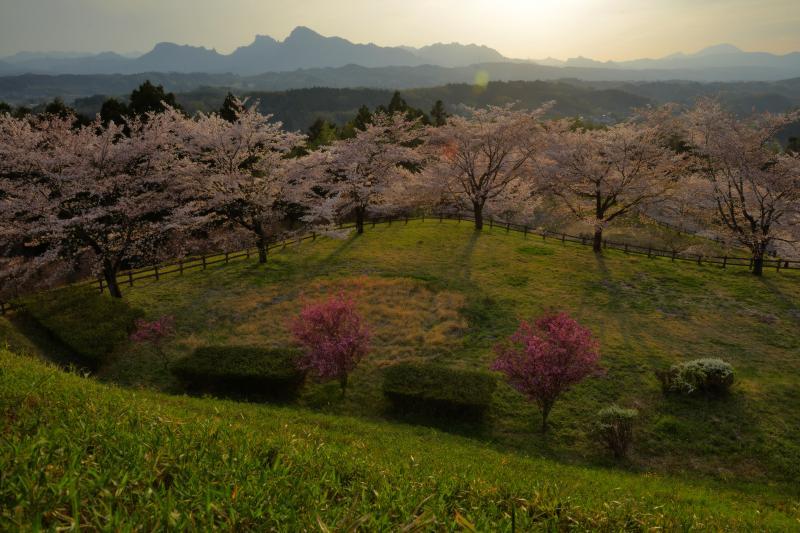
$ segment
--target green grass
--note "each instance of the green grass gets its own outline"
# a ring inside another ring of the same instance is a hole
[[[500,452],[481,442],[420,427],[366,421],[350,417],[316,414],[305,410],[167,395],[104,385],[0,348],[0,531],[75,529],[124,531],[161,529],[291,531],[464,531],[467,523],[479,531],[511,531],[512,511],[518,531],[596,530],[613,531],[657,528],[669,531],[786,531],[798,528],[800,502],[769,487],[752,485],[741,491],[722,484],[656,475],[637,475],[604,468],[575,467],[544,459]]]
[[[769,484],[794,496],[800,468],[800,427],[793,422],[800,407],[797,379],[800,368],[800,275],[795,272],[767,272],[763,280],[754,278],[745,270],[653,259],[608,250],[600,259],[584,247],[531,237],[495,228],[477,235],[467,223],[429,221],[378,227],[344,240],[317,239],[272,255],[267,266],[244,260],[122,289],[133,306],[144,310],[148,318],[174,314],[179,334],[164,349],[173,361],[189,355],[196,347],[222,344],[284,346],[289,340],[286,321],[307,301],[344,289],[358,293],[362,311],[374,330],[374,350],[351,377],[347,398],[340,398],[337,384],[308,384],[298,401],[299,407],[322,413],[352,416],[375,421],[384,419],[388,405],[381,392],[382,370],[399,361],[432,362],[470,369],[487,369],[493,344],[515,329],[517,319],[532,317],[552,308],[568,310],[600,338],[607,376],[586,381],[565,395],[552,410],[550,435],[540,436],[538,410],[504,384],[496,390],[485,428],[471,436],[477,445],[554,461],[563,466],[607,467],[613,462],[588,434],[598,409],[612,403],[640,410],[640,418],[629,462],[616,467],[640,474],[714,480],[748,488],[748,483]],[[736,368],[736,385],[725,399],[665,397],[653,372],[684,360],[719,356]],[[131,387],[181,393],[183,388],[147,347],[127,345],[116,350],[96,375],[101,380]],[[12,326],[4,329],[19,336]]]
[[[141,316],[141,311],[130,306],[127,301],[104,297],[95,290],[86,286],[74,286],[51,292],[39,293],[25,300],[24,313],[63,345],[77,360],[94,368],[99,367],[115,347],[125,342],[133,329],[135,320]]]

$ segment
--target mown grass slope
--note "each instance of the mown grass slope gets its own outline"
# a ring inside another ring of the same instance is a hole
[[[244,261],[135,286],[125,291],[127,300],[153,318],[167,313],[177,317],[178,335],[165,347],[170,359],[184,358],[197,346],[224,344],[280,346],[289,342],[286,320],[308,300],[343,290],[357,292],[363,314],[374,330],[374,351],[351,378],[348,397],[340,399],[336,384],[307,386],[298,402],[301,406],[324,412],[377,419],[385,417],[387,405],[381,394],[381,369],[397,361],[422,360],[484,370],[492,359],[491,345],[514,330],[518,319],[537,315],[550,308],[568,310],[600,338],[607,376],[582,383],[554,406],[550,435],[540,436],[538,411],[505,385],[498,387],[485,427],[446,427],[499,449],[555,459],[565,464],[611,465],[608,455],[589,435],[596,411],[613,402],[638,409],[642,415],[630,461],[620,466],[633,471],[678,474],[685,478],[708,477],[740,485],[750,482],[773,483],[792,494],[800,468],[800,426],[793,421],[800,407],[800,275],[795,272],[767,273],[763,279],[754,278],[744,269],[726,269],[608,252],[599,258],[583,247],[506,232],[499,227],[476,234],[468,223],[425,221],[368,227],[365,235],[310,241],[272,255],[267,267]],[[738,374],[732,395],[721,399],[663,397],[653,371],[673,363],[701,357],[721,357],[734,365]],[[97,373],[101,379],[129,386],[181,393],[181,385],[145,347],[126,345]]]
[[[753,485],[744,493],[718,483],[694,482],[655,475],[641,476],[607,469],[566,466],[552,461],[499,452],[474,440],[419,427],[365,421],[349,417],[316,414],[297,408],[266,406],[131,390],[101,384],[0,348],[0,530],[83,529],[123,531],[160,529],[291,531],[512,531],[512,517],[517,531],[594,530],[642,530],[652,527],[672,531],[705,530],[791,530],[800,524],[799,503],[770,488]]]

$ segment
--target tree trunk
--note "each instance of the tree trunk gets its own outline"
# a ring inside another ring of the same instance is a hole
[[[548,426],[548,419],[550,412],[552,408],[552,404],[548,404],[543,406],[542,407],[542,418],[541,431],[543,434],[546,433]]]
[[[116,277],[117,270],[110,264],[112,263],[105,261],[103,271],[103,276],[107,284],[110,295],[115,298],[122,298],[122,294]]]
[[[763,272],[764,257],[765,251],[765,246],[759,243],[756,246],[753,252],[753,271],[752,271],[755,276],[762,276]]]
[[[474,220],[475,230],[482,230],[483,226],[483,204],[479,202],[473,202]]]
[[[256,244],[257,246],[259,257],[259,263],[264,265],[267,261],[268,247],[266,239],[262,237],[259,237]]]
[[[593,251],[596,253],[602,253],[602,238],[603,230],[602,226],[595,226],[595,229],[593,239]]]
[[[342,397],[344,397],[346,393],[346,391],[348,380],[348,375],[345,373],[340,376],[339,381],[340,381],[341,393]]]
[[[356,226],[357,234],[363,234],[364,230],[365,216],[366,209],[361,207],[356,207]]]
[[[253,229],[257,237],[256,244],[258,251],[260,264],[266,264],[267,260],[269,240],[262,224],[261,220],[254,220]]]

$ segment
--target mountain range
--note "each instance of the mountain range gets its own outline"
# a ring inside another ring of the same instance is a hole
[[[603,62],[583,57],[560,60],[550,58],[530,61],[509,58],[486,46],[439,43],[419,48],[405,46],[384,47],[373,44],[357,44],[342,38],[323,36],[306,27],[296,27],[283,42],[268,36],[257,36],[251,44],[240,47],[229,54],[222,54],[212,49],[165,42],[157,44],[151,51],[137,56],[108,52],[91,55],[64,53],[20,53],[0,59],[0,75],[42,74],[53,75],[65,74],[78,75],[160,73],[182,73],[227,74],[246,77],[264,74],[341,68],[353,65],[373,69],[384,69],[392,67],[437,67],[449,69],[462,69],[477,65],[526,65],[521,79],[530,79],[532,72],[540,72],[544,79],[578,77],[582,79],[620,81],[687,79],[697,81],[766,81],[800,77],[800,52],[778,55],[761,52],[745,52],[730,44],[713,46],[692,54],[678,53],[661,58]],[[463,81],[457,73],[451,76],[441,75],[437,81],[450,77]]]
[[[339,67],[351,64],[369,67],[433,65],[447,67],[465,66],[476,63],[511,61],[487,46],[438,43],[420,48],[406,47],[383,47],[373,44],[357,44],[339,37],[325,37],[306,27],[296,27],[283,42],[268,36],[257,35],[252,43],[238,48],[230,54],[221,54],[212,49],[166,42],[158,43],[151,51],[137,57],[128,57],[111,51],[93,55],[19,53],[0,60],[0,74],[132,74],[145,72],[214,73],[227,73],[246,75],[314,68]]]

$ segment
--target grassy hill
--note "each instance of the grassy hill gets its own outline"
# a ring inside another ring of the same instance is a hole
[[[612,531],[658,528],[670,531],[707,530],[792,530],[800,519],[797,503],[772,488],[754,485],[740,491],[722,484],[651,475],[638,475],[606,469],[568,466],[549,460],[499,452],[487,444],[421,427],[369,422],[347,417],[315,414],[299,409],[174,396],[107,386],[0,348],[0,529],[7,531],[65,528],[120,531],[157,529],[295,531],[512,531],[512,519],[517,531],[597,530]]]
[[[427,221],[368,228],[364,235],[317,239],[272,255],[266,268],[248,260],[137,285],[126,291],[126,299],[149,317],[174,314],[179,332],[165,348],[171,361],[186,357],[195,347],[219,344],[284,345],[288,339],[286,320],[307,300],[341,290],[355,291],[375,335],[373,353],[352,376],[348,397],[340,398],[336,384],[308,385],[295,405],[281,408],[157,395],[143,390],[182,393],[182,386],[147,348],[125,344],[96,373],[102,381],[124,385],[138,393],[91,384],[5,353],[2,400],[12,407],[4,421],[20,450],[43,438],[39,453],[56,459],[55,477],[80,468],[80,442],[103,453],[78,499],[67,484],[36,489],[28,480],[48,463],[10,461],[5,443],[4,459],[33,499],[50,497],[72,511],[121,490],[127,503],[106,510],[121,514],[159,510],[164,520],[194,520],[196,525],[264,519],[276,529],[305,524],[317,529],[315,510],[330,530],[347,530],[339,520],[360,518],[373,503],[379,514],[366,519],[365,530],[410,524],[415,516],[435,517],[442,528],[455,527],[456,511],[483,530],[510,528],[508,499],[522,498],[527,527],[566,528],[572,519],[579,529],[637,529],[644,524],[679,529],[690,527],[780,530],[797,526],[799,493],[794,482],[800,472],[800,427],[793,423],[800,406],[797,378],[800,367],[800,274],[769,272],[759,280],[745,270],[693,265],[609,252],[599,259],[584,247],[519,235],[496,228],[476,234],[467,223]],[[565,309],[594,331],[601,341],[606,377],[585,381],[555,405],[550,435],[540,436],[538,411],[505,385],[498,387],[485,426],[448,425],[449,436],[415,425],[386,425],[386,405],[380,390],[382,368],[398,360],[436,361],[466,368],[487,368],[493,343],[515,329],[517,319],[535,316],[550,308]],[[737,381],[730,396],[722,399],[664,397],[653,370],[697,357],[721,357],[735,365]],[[613,402],[639,409],[641,417],[630,461],[616,465],[589,434],[596,411]],[[48,357],[58,356],[62,349],[20,316],[0,323],[0,332],[13,348]],[[263,467],[270,446],[278,446],[299,470],[273,480]],[[136,471],[134,488],[110,487],[109,468],[122,468],[127,460]],[[185,484],[158,485],[162,459]],[[265,476],[280,487],[258,493]],[[61,452],[72,431],[82,437]],[[149,488],[156,491],[145,505],[140,499]],[[126,455],[129,447],[142,452],[141,459]],[[247,493],[248,505],[236,501]],[[18,415],[31,408],[36,416]]]

